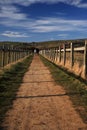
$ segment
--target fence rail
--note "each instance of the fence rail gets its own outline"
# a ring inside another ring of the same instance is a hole
[[[69,43],[69,42],[59,44],[59,47],[57,44],[57,47],[49,48],[40,50],[40,54],[49,60],[53,62],[58,65],[60,65],[66,68],[76,74],[82,77],[83,78],[87,78],[87,40],[84,40],[84,43],[82,40],[82,43],[77,41],[78,42],[73,42]]]
[[[16,46],[3,44],[4,45],[0,45],[0,69],[11,63],[18,61],[18,60],[27,56],[31,54],[31,50],[29,50],[29,48],[24,47],[22,48],[21,46],[19,47]]]

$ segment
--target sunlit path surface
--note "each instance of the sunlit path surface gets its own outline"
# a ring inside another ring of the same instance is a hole
[[[6,130],[86,130],[86,126],[83,122],[79,115],[76,112],[68,96],[61,86],[56,85],[54,81],[50,72],[47,67],[44,66],[38,55],[35,55],[31,64],[23,79],[23,85],[22,83],[17,94],[17,97],[13,104],[13,107],[8,111],[3,125]]]

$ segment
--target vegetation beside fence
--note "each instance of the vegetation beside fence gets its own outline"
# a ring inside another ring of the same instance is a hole
[[[12,106],[13,100],[15,100],[16,96],[16,91],[17,93],[19,86],[20,88],[20,85],[22,82],[23,77],[25,72],[26,72],[28,68],[31,63],[33,55],[32,57],[32,55],[26,58],[21,62],[19,62],[13,65],[11,65],[10,69],[4,69],[4,70],[3,74],[0,74],[0,126],[2,122],[8,109],[10,109]]]
[[[87,81],[86,81],[75,75],[62,68],[61,68],[57,65],[49,61],[43,57],[41,55],[41,58],[43,62],[49,69],[55,81],[55,83],[59,84],[60,85],[64,88],[67,94],[67,96],[68,94],[73,103],[73,105],[78,113],[80,114],[84,122],[87,123]]]

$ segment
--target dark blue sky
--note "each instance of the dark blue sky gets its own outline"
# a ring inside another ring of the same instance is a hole
[[[13,0],[0,0],[0,40],[4,41],[25,41],[29,42],[36,41],[58,40],[67,39],[87,38],[87,1],[85,0]]]

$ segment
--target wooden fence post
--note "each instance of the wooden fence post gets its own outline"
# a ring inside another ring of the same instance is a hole
[[[84,53],[84,78],[86,78],[87,76],[87,40],[85,40],[85,44]]]
[[[52,63],[53,61],[53,47],[51,51],[52,55]]]
[[[53,62],[55,62],[55,48],[53,48]]]
[[[50,59],[52,62],[52,49],[51,47],[50,54]]]
[[[11,61],[10,56],[10,45],[7,50],[8,52],[8,65]]]
[[[55,63],[57,60],[57,48],[55,48]]]
[[[71,44],[71,69],[73,67],[74,63],[74,46],[72,42]]]
[[[11,58],[11,62],[14,62],[14,49],[12,45],[11,50],[11,56],[12,54]]]
[[[15,62],[17,57],[17,55],[16,57],[17,53],[16,48],[15,49]]]
[[[56,47],[54,50],[54,63],[56,60]]]
[[[63,56],[64,62],[63,60],[65,66],[66,60],[66,48],[65,44],[63,44],[64,54],[63,52]]]
[[[59,62],[61,62],[61,46],[59,46]]]
[[[3,44],[2,49],[2,66],[3,68],[5,63],[4,62],[5,58],[4,60],[5,56],[5,46]]]
[[[15,48],[13,46],[13,63],[15,60]]]
[[[56,60],[58,63],[59,53],[59,47],[57,47],[57,53]]]

